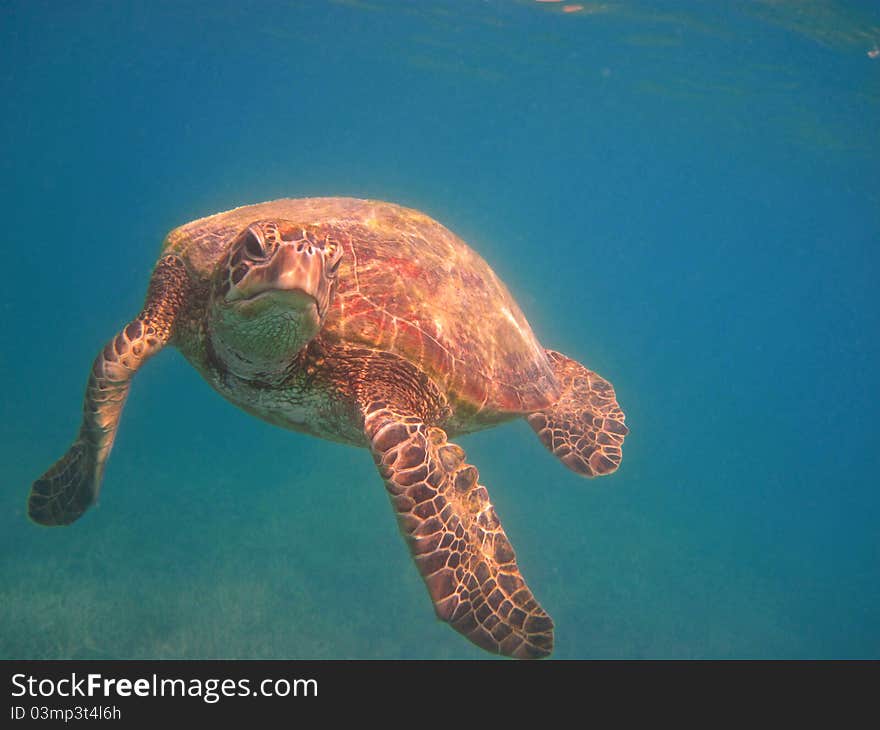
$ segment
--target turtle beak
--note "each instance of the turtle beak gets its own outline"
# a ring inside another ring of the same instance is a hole
[[[338,246],[331,251],[300,243],[282,243],[266,264],[253,266],[238,284],[229,291],[226,301],[243,300],[253,301],[264,298],[283,303],[287,307],[298,309],[305,308],[311,303],[316,307],[319,320],[323,320],[329,306],[341,252]]]

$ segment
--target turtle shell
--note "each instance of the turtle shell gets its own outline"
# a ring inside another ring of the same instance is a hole
[[[188,223],[172,231],[166,239],[162,253],[178,253],[198,276],[208,279],[234,237],[252,221],[271,219],[289,221],[302,228],[303,236],[340,243],[344,252],[338,275],[338,288],[321,334],[325,342],[359,345],[391,352],[413,363],[442,387],[461,415],[469,413],[481,420],[495,413],[529,413],[549,406],[560,396],[548,359],[513,297],[485,261],[451,231],[421,212],[389,203],[345,198],[283,199],[246,206]]]

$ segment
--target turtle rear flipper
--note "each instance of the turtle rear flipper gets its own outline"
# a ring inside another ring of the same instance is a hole
[[[78,437],[65,455],[33,483],[28,500],[28,514],[33,521],[46,526],[66,525],[76,520],[97,499],[106,462],[112,447],[121,414],[133,376],[142,364],[165,345],[170,338],[174,319],[183,301],[186,279],[184,266],[178,257],[168,256],[160,261],[152,277],[143,311],[106,345],[93,362],[84,399],[83,418]]]
[[[527,420],[544,445],[571,470],[583,476],[599,476],[613,473],[621,463],[623,440],[628,433],[624,414],[617,402],[613,385],[577,362],[555,351],[547,350],[547,355],[563,394],[552,407],[528,415]]]

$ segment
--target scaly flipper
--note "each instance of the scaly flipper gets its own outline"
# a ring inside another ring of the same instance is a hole
[[[611,384],[579,363],[555,351],[547,350],[547,354],[562,392],[560,399],[551,407],[529,415],[527,420],[544,445],[569,468],[580,475],[592,477],[611,473],[617,469],[622,459],[622,445],[628,430],[624,422],[625,416],[617,402],[614,390]]]
[[[393,407],[394,393],[379,393],[373,401],[362,403],[366,437],[398,517],[398,521],[429,592],[438,616],[480,647],[492,652],[520,658],[539,658],[551,653],[553,645],[553,622],[537,602],[520,573],[514,554],[484,487],[478,483],[478,469],[466,463],[463,449],[449,442],[442,428],[429,426],[410,409]]]
[[[94,361],[87,384],[83,407],[83,418],[78,436],[66,454],[33,484],[28,501],[28,514],[33,521],[48,526],[67,525],[78,519],[97,498],[105,465],[113,444],[119,420],[133,375],[146,360],[164,347],[171,336],[173,323],[184,299],[187,276],[183,263],[176,256],[165,256],[158,264],[151,279],[143,311],[106,345]]]

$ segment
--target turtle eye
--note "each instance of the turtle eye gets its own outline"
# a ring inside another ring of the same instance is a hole
[[[258,260],[263,259],[265,255],[263,247],[256,235],[250,229],[245,233],[242,245],[246,254],[252,259]]]
[[[329,259],[329,265],[327,268],[328,275],[332,277],[336,275],[342,259],[342,252],[336,244],[330,243],[324,249],[325,254]]]

